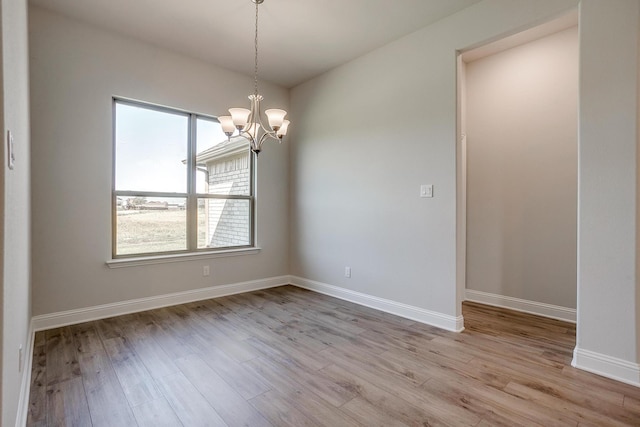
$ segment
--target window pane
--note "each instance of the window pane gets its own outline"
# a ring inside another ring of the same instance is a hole
[[[236,195],[250,195],[250,158],[249,143],[245,138],[235,137],[228,141],[221,129],[220,124],[216,121],[198,118],[197,123],[197,180],[196,189],[199,194]]]
[[[115,131],[116,153],[116,166],[115,187],[117,191],[146,191],[187,193],[187,167],[186,163],[189,129],[187,115],[162,111],[116,102],[116,127]]]
[[[187,249],[186,202],[185,198],[121,197],[117,197],[116,250],[116,255],[138,254],[158,252],[178,251]]]
[[[198,201],[198,248],[215,248],[241,246],[245,246],[250,245],[251,240],[250,231],[250,201],[246,199],[206,199],[200,198]]]

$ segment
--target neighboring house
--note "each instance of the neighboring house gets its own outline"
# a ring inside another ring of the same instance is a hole
[[[198,169],[206,173],[208,185],[205,192],[220,196],[239,195],[250,196],[250,153],[248,141],[244,138],[238,137],[232,137],[229,141],[225,141],[197,154],[196,160]],[[198,215],[203,214],[206,219],[205,226],[206,246],[215,248],[250,245],[250,232],[251,208],[246,199],[238,199],[218,198],[216,199],[200,199],[198,205]]]

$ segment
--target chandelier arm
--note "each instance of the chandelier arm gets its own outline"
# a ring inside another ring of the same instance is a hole
[[[259,124],[261,128],[265,132],[272,132],[273,130],[270,125],[269,125],[268,129],[263,123],[262,116],[262,112],[260,108],[260,101],[264,98],[261,96],[259,94],[255,100],[255,115],[257,120],[252,120],[256,123]],[[267,123],[268,125],[268,120]]]
[[[274,140],[282,141],[277,136],[276,132],[270,131],[271,132],[266,132],[262,134],[257,143],[258,150],[260,151],[264,142],[267,138],[276,139]]]

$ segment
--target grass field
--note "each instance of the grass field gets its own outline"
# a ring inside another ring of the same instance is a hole
[[[175,251],[187,249],[186,211],[175,208],[171,208],[167,210],[136,210],[132,211],[118,210],[117,215],[117,255],[123,255]],[[204,247],[206,238],[205,231],[204,215],[198,215],[199,222],[198,227],[198,247]]]

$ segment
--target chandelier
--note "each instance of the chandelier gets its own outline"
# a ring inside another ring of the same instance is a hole
[[[281,142],[284,135],[285,137],[290,121],[284,119],[287,113],[285,110],[277,109],[268,109],[263,113],[266,115],[268,126],[263,125],[262,114],[260,107],[260,103],[263,99],[258,90],[258,8],[265,0],[250,0],[256,5],[255,10],[254,67],[254,93],[248,97],[250,101],[250,109],[242,108],[229,108],[230,116],[220,116],[218,119],[226,136],[230,139],[233,134],[238,130],[238,135],[247,139],[250,143],[251,150],[258,155],[262,149],[262,145],[266,139],[270,138]]]

